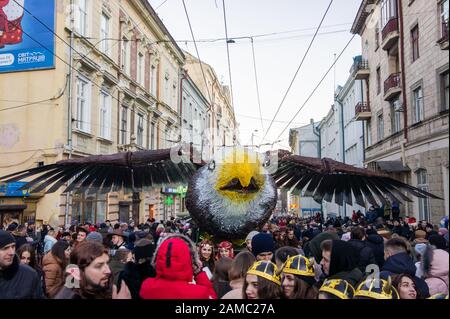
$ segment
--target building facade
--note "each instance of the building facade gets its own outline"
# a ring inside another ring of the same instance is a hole
[[[320,149],[321,147],[320,156],[322,158],[328,158],[343,162],[342,141],[343,133],[341,129],[341,110],[338,108],[337,103],[331,106],[330,110],[327,115],[318,125],[318,129],[320,133]],[[337,216],[344,216],[345,214],[343,209],[335,203],[329,203],[324,201],[322,205],[324,216],[332,215]]]
[[[182,88],[183,89],[182,104],[182,141],[186,143],[193,143],[193,146],[203,154],[206,159],[207,157],[205,153],[209,150],[209,142],[210,136],[208,135],[208,131],[211,114],[209,111],[209,105],[208,101],[186,71]]]
[[[293,129],[290,129],[289,138],[289,143],[293,154],[308,157],[321,158],[320,141],[320,133],[318,129],[319,122],[315,122],[312,118],[309,125],[308,125]],[[322,210],[321,205],[316,202],[310,197],[304,197],[296,191],[288,191],[288,206],[292,212],[300,216],[310,216],[316,212],[320,212]]]
[[[55,1],[55,65],[52,69],[0,74],[0,169],[1,176],[17,171],[53,163],[60,160],[99,154],[108,154],[122,151],[167,148],[181,141],[180,89],[185,57],[158,16],[146,0],[106,1],[86,0]],[[132,195],[121,192],[102,194],[74,193],[69,197],[61,193],[63,188],[53,194],[38,194],[17,196],[17,184],[0,186],[0,212],[2,220],[13,215],[23,222],[31,219],[56,225],[73,222],[127,221],[131,218],[142,223],[149,217],[162,218],[174,215],[183,207],[174,195],[173,203],[166,200],[165,188],[152,189],[146,192]],[[132,216],[132,211],[140,213]]]
[[[193,56],[185,52],[186,58],[186,68],[187,72],[208,102],[210,106],[208,118],[208,130],[205,135],[209,135],[210,147],[209,155],[213,155],[225,147],[235,146],[239,144],[238,135],[238,125],[235,118],[235,114],[231,102],[230,92],[227,86],[221,84],[217,75],[213,68],[209,65],[200,61]]]
[[[442,216],[449,214],[449,196],[448,192],[449,176],[449,109],[448,0],[435,1],[421,0],[410,1],[400,0],[363,0],[352,28],[352,32],[361,36],[362,44],[362,60],[355,73],[355,78],[365,80],[364,103],[355,106],[356,120],[365,121],[365,164],[370,168],[387,172],[397,179],[435,194],[445,200],[413,199],[413,202],[401,207],[402,214],[438,223]]]

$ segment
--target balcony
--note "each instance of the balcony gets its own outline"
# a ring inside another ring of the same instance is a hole
[[[441,37],[438,41],[438,43],[440,46],[442,50],[449,50],[449,27],[448,22],[442,22],[441,29]]]
[[[383,28],[382,33],[382,41],[381,45],[383,49],[383,50],[388,51],[398,43],[399,35],[399,33],[398,18],[391,18],[393,19],[389,20],[385,27]]]
[[[364,80],[369,78],[370,74],[369,66],[368,61],[366,61],[362,60],[364,61],[355,62],[352,69],[352,73],[356,80]]]
[[[360,102],[356,105],[355,110],[355,120],[358,121],[370,120],[371,116],[371,112],[369,103],[365,102]]]
[[[384,82],[384,100],[386,101],[390,101],[396,97],[401,94],[402,90],[401,85],[401,80],[400,73],[395,73],[390,75],[388,79]]]

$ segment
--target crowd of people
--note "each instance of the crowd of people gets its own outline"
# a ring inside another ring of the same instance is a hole
[[[351,218],[328,218],[324,220],[320,214],[307,218],[287,216],[272,218],[260,228],[250,232],[243,242],[220,241],[212,237],[201,236],[198,228],[191,223],[173,218],[169,221],[161,222],[150,219],[144,224],[106,222],[98,225],[88,223],[67,229],[44,226],[38,230],[31,221],[25,225],[11,224],[4,230],[0,230],[0,298],[99,299],[448,299],[449,266],[448,245],[448,218],[441,226],[401,217],[392,210],[388,214],[379,215],[375,206],[365,214],[354,212]]]

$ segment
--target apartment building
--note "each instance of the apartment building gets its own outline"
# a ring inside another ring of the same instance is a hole
[[[214,69],[206,63],[199,60],[185,51],[186,61],[186,67],[187,72],[208,102],[210,106],[208,125],[208,131],[204,134],[209,136],[210,146],[210,154],[212,155],[219,151],[224,147],[228,147],[238,145],[238,125],[236,121],[234,110],[231,104],[231,96],[228,87],[221,83]]]
[[[22,45],[30,47],[33,55],[42,52],[34,60],[20,52],[18,62],[45,62],[28,69],[22,66],[0,64],[0,175],[52,163],[60,160],[99,154],[108,154],[120,151],[167,148],[181,141],[180,87],[185,56],[153,9],[146,0],[101,1],[97,0],[43,0],[39,6],[26,1],[21,9],[23,34]],[[50,222],[56,225],[73,222],[127,221],[131,218],[142,223],[149,217],[162,218],[176,214],[182,207],[181,197],[158,187],[143,193],[128,194],[121,192],[103,194],[74,192],[70,198],[60,192],[46,195],[42,193],[31,195],[17,191],[21,185],[15,182],[0,186],[0,216],[2,220],[14,218],[22,222],[32,219],[38,222]],[[0,56],[2,61],[15,54],[6,41],[0,47]]]
[[[318,128],[320,122],[315,122],[311,118],[310,124],[297,128],[290,129],[289,136],[289,144],[292,150],[292,154],[309,157],[319,158],[321,157],[320,140],[320,132]],[[316,213],[322,211],[322,206],[311,197],[305,197],[297,191],[284,190],[287,191],[288,207],[296,207],[292,209],[297,215],[306,217],[307,216],[311,216]]]
[[[431,1],[427,0],[381,0],[363,0],[352,27],[352,33],[361,35],[362,53],[362,61],[356,66],[355,79],[364,80],[364,102],[355,105],[356,120],[365,122],[365,164],[370,168],[383,171],[402,181],[430,192],[445,200],[413,199],[413,202],[401,207],[402,214],[438,223],[442,216],[449,214],[449,196],[448,192],[449,174],[449,99],[448,0]]]

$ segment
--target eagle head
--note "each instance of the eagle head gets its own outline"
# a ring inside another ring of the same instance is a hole
[[[276,205],[277,197],[277,190],[274,181],[262,164],[261,155],[244,148],[233,148],[220,154],[212,161],[197,171],[190,182],[187,195],[186,204],[191,216],[201,229],[220,238],[227,239],[236,239],[244,237],[250,232],[267,221]]]

